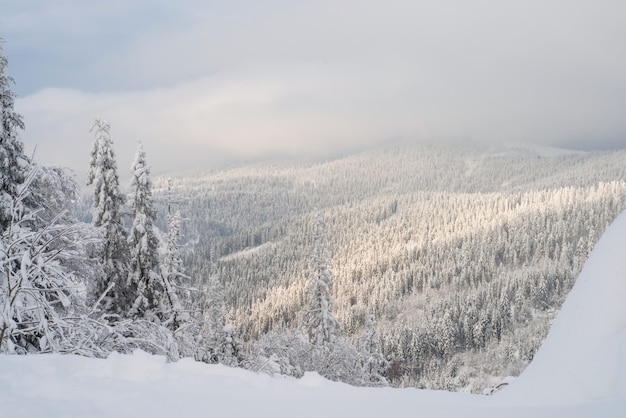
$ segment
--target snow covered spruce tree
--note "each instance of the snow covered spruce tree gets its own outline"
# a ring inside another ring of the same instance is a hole
[[[160,272],[165,292],[166,301],[162,305],[163,325],[171,331],[177,344],[180,357],[198,357],[198,348],[202,339],[201,335],[202,321],[202,309],[197,303],[199,291],[188,287],[191,283],[191,278],[185,274],[181,251],[180,239],[182,222],[180,211],[173,209],[174,201],[172,194],[171,179],[168,179],[168,186],[166,198],[167,206],[168,231],[165,241],[162,246],[160,265]]]
[[[222,286],[217,275],[211,275],[203,286],[202,291],[203,296],[202,305],[202,309],[203,321],[200,333],[202,338],[200,342],[195,356],[197,360],[212,364],[220,363],[232,367],[237,367],[241,365],[244,360],[236,331],[233,325],[226,322],[224,318],[224,296]]]
[[[360,340],[361,345],[360,352],[363,368],[363,380],[362,384],[365,386],[388,386],[389,384],[385,377],[389,364],[381,352],[381,345],[378,338],[376,330],[376,322],[372,314],[367,323]]]
[[[183,267],[179,247],[180,225],[180,216],[179,212],[169,216],[169,230],[163,254],[159,254],[160,245],[155,224],[156,218],[152,195],[152,184],[142,144],[139,143],[131,171],[131,211],[133,221],[128,238],[131,256],[129,281],[131,286],[136,292],[136,297],[129,315],[151,320],[163,325],[175,332],[189,319],[189,313],[183,309],[179,296],[180,282],[183,276]]]
[[[302,313],[301,326],[312,344],[319,347],[328,346],[334,343],[340,333],[340,325],[332,312],[332,298],[331,294],[332,280],[332,274],[328,268],[330,258],[327,249],[321,244],[321,236],[324,225],[323,217],[317,212],[314,227],[314,249],[312,257],[312,270],[307,280],[305,291],[305,307]]]
[[[122,224],[122,215],[126,197],[120,193],[116,165],[110,137],[110,125],[98,119],[94,126],[96,137],[92,153],[88,184],[94,184],[93,224],[100,229],[100,247],[96,252],[99,256],[103,272],[93,287],[92,295],[94,302],[88,320],[98,341],[88,341],[100,355],[113,351],[130,352],[137,348],[156,354],[165,354],[172,360],[177,360],[182,355],[193,355],[195,348],[195,339],[186,334],[182,339],[187,343],[185,353],[180,353],[178,329],[186,319],[185,314],[181,309],[176,287],[169,282],[170,278],[182,273],[179,256],[165,254],[167,269],[161,270],[160,242],[155,225],[156,217],[152,197],[152,185],[143,147],[139,144],[131,169],[130,202],[131,228],[127,233]]]
[[[134,300],[128,313],[130,317],[137,317],[159,322],[164,320],[163,313],[170,307],[165,307],[163,302],[167,295],[163,280],[159,272],[159,241],[156,234],[154,224],[156,217],[156,212],[153,207],[152,192],[152,185],[149,170],[146,163],[144,149],[139,143],[131,170],[131,213],[133,220],[128,236],[128,243],[130,251],[130,260],[129,285],[134,294]]]
[[[180,235],[182,218],[179,210],[172,213],[168,213],[168,230],[166,246],[163,256],[163,261],[161,266],[163,275],[167,277],[171,283],[177,286],[181,286],[181,282],[184,277],[184,268],[180,250]]]
[[[97,252],[103,271],[92,285],[92,297],[97,300],[110,288],[109,292],[103,297],[102,309],[106,312],[125,316],[135,299],[132,290],[127,287],[128,269],[128,247],[126,239],[127,235],[122,223],[122,208],[125,202],[125,197],[120,191],[113,143],[110,134],[110,123],[97,119],[92,128],[95,135],[91,156],[87,185],[94,185],[92,216],[92,224],[100,230],[101,249]]]
[[[312,346],[306,354],[304,369],[318,372],[323,376],[329,379],[359,385],[362,381],[362,372],[356,348],[341,336],[341,328],[339,322],[332,312],[332,274],[328,267],[330,262],[328,251],[322,243],[322,234],[324,226],[323,216],[316,212],[314,228],[314,246],[311,270],[305,289],[305,305],[301,319],[301,328]]]
[[[63,316],[73,311],[80,287],[67,262],[73,256],[68,254],[68,247],[74,240],[75,227],[70,223],[64,226],[57,223],[61,220],[68,221],[63,212],[53,217],[49,211],[56,209],[55,203],[63,204],[67,195],[64,190],[44,190],[45,185],[72,184],[56,170],[42,170],[42,176],[23,153],[23,146],[18,136],[18,130],[25,128],[21,116],[14,111],[14,93],[9,89],[13,80],[4,73],[8,62],[0,51],[0,274],[0,353],[24,353],[61,351],[71,346],[73,333]]]
[[[23,152],[23,144],[19,139],[18,131],[24,129],[24,123],[21,116],[14,109],[14,103],[15,95],[10,87],[15,80],[4,72],[8,64],[8,60],[2,53],[1,43],[0,46],[0,143],[0,231],[5,231],[11,222],[13,215],[14,205],[17,201],[20,186],[24,182],[30,166],[30,161]]]
[[[172,214],[170,208],[168,215],[168,232],[161,264],[161,273],[167,301],[166,309],[164,313],[167,318],[165,325],[170,329],[175,332],[184,324],[190,320],[190,316],[191,306],[183,307],[180,296],[183,289],[182,285],[182,281],[185,277],[183,263],[180,251],[180,242],[181,216],[179,210]],[[188,290],[186,292],[187,300],[191,299]]]

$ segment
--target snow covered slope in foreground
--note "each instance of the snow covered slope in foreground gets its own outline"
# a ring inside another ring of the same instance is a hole
[[[624,417],[626,413],[626,214],[622,214],[606,232],[594,250],[555,322],[546,341],[527,370],[508,388],[492,397],[410,389],[389,389],[357,388],[324,380],[316,374],[307,374],[303,379],[275,378],[220,366],[210,366],[188,360],[167,364],[163,358],[138,352],[131,356],[112,355],[106,360],[56,355],[0,356],[0,417],[167,417],[190,416],[234,417],[413,417],[417,416],[480,418],[493,417]]]
[[[626,399],[626,213],[622,213],[605,232],[595,247],[551,327],[548,336],[531,363],[518,379],[505,391],[497,396],[524,404],[552,402],[564,403],[601,401],[607,399]]]

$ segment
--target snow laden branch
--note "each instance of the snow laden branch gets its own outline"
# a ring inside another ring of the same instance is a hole
[[[56,225],[62,214],[55,217],[41,229],[36,229],[39,222],[36,210],[30,210],[24,203],[29,196],[29,188],[38,172],[34,168],[29,174],[12,204],[11,218],[7,228],[1,233],[0,246],[0,352],[19,353],[46,351],[57,351],[58,346],[63,344],[65,337],[63,315],[71,311],[74,300],[82,288],[75,276],[62,265],[60,258],[68,250],[67,243],[72,241],[77,230],[74,226]],[[61,241],[63,245],[54,245]]]

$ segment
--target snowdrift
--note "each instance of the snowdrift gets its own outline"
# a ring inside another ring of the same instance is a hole
[[[593,402],[611,399],[626,399],[626,213],[622,213],[605,232],[595,247],[556,318],[546,339],[531,363],[516,381],[497,396],[519,403],[568,403]]]
[[[212,366],[185,360],[167,364],[164,358],[139,352],[129,356],[115,354],[104,360],[58,355],[0,356],[0,417],[153,417],[192,416],[243,417],[413,417],[417,416],[454,417],[622,417],[626,412],[626,214],[622,214],[605,233],[595,248],[558,316],[544,344],[527,370],[507,388],[492,396],[400,389],[357,388],[325,380],[316,374],[307,374],[302,379],[276,378],[221,366]]]

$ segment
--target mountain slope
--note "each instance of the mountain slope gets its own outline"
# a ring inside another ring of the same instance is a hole
[[[189,243],[185,258],[188,274],[199,281],[217,275],[224,289],[227,314],[248,348],[270,330],[292,330],[297,327],[303,306],[303,289],[310,266],[314,212],[319,212],[327,222],[322,242],[330,250],[333,276],[333,311],[347,336],[357,340],[371,314],[375,316],[385,356],[398,366],[392,385],[438,389],[455,389],[480,393],[487,386],[495,385],[505,376],[519,374],[539,347],[555,314],[601,232],[626,206],[626,175],[623,151],[597,153],[538,152],[527,147],[515,148],[464,145],[456,147],[441,145],[389,146],[321,163],[265,163],[219,170],[198,170],[173,176],[173,199],[187,221],[183,227]],[[154,182],[164,187],[164,179]]]
[[[411,389],[357,388],[325,380],[315,374],[307,374],[303,379],[273,378],[241,370],[183,360],[176,363],[166,363],[164,358],[137,352],[131,356],[115,354],[104,360],[58,355],[0,356],[0,411],[14,418],[40,416],[55,417],[120,417],[149,416],[153,418],[179,416],[269,417],[381,417],[412,417],[416,416],[481,418],[496,417],[621,417],[626,409],[626,352],[626,306],[623,302],[626,292],[626,214],[622,214],[603,235],[591,255],[556,320],[545,343],[526,372],[509,387],[492,397]]]

